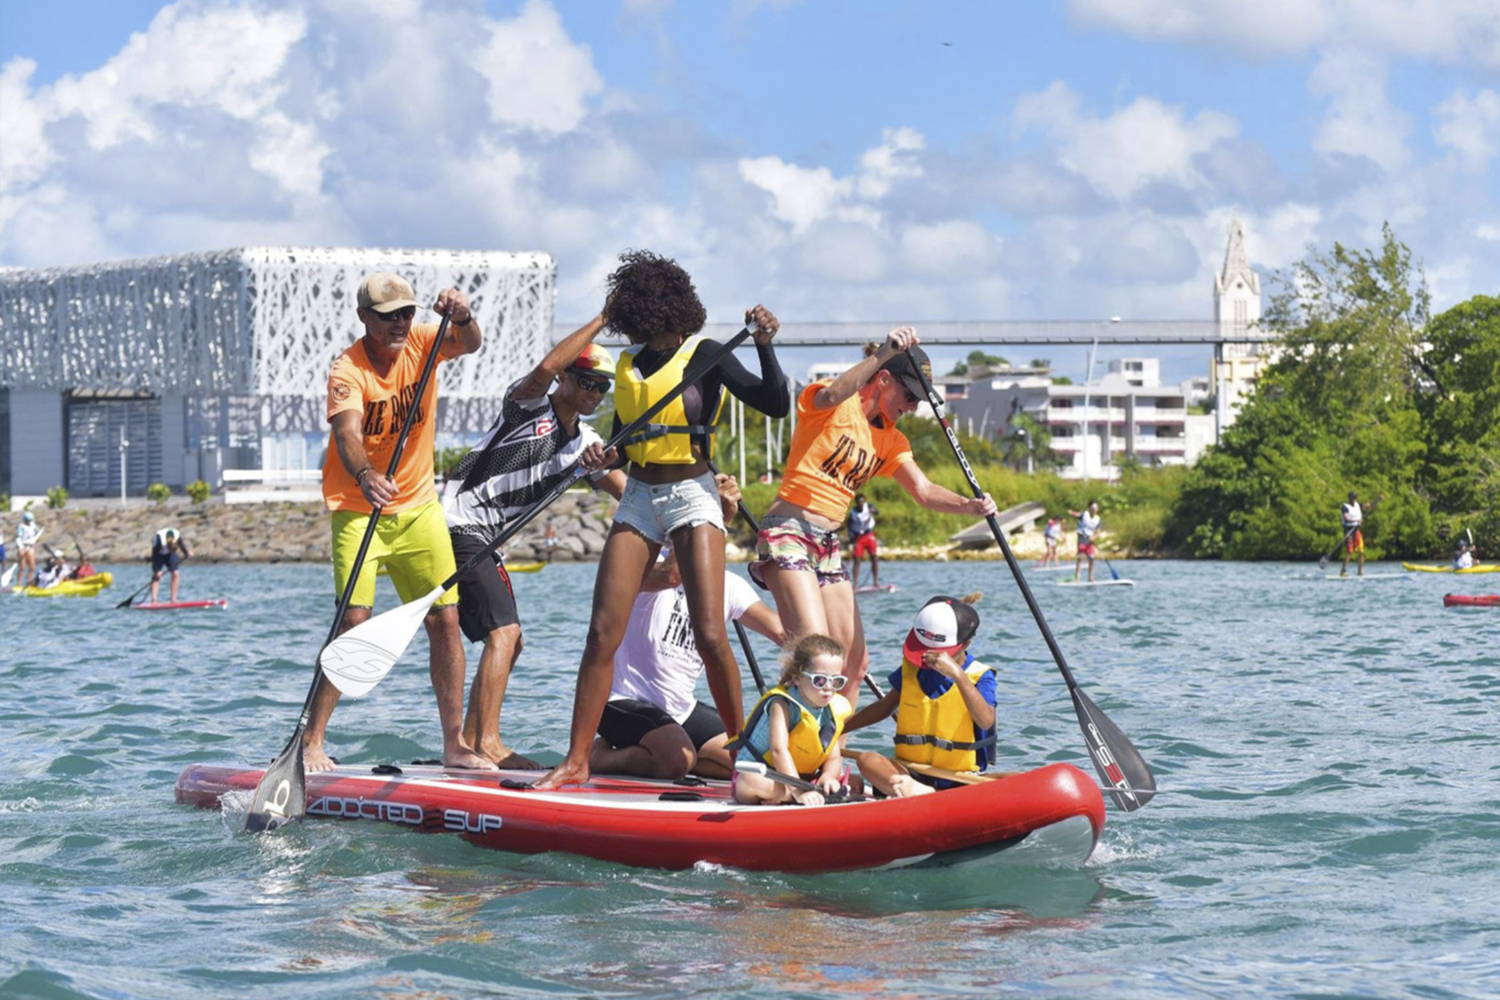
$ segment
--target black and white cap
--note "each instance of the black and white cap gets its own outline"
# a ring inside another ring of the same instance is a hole
[[[979,626],[979,616],[972,606],[956,598],[948,596],[938,596],[930,599],[918,613],[907,636],[903,649],[905,659],[920,666],[923,655],[929,651],[952,653],[972,640]]]

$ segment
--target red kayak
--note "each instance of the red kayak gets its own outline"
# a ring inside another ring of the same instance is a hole
[[[1484,594],[1476,595],[1446,594],[1443,599],[1444,605],[1449,607],[1460,606],[1495,606],[1500,607],[1500,594]]]
[[[561,851],[628,865],[681,870],[702,861],[753,870],[812,872],[968,860],[1029,842],[1048,848],[1048,859],[1086,860],[1106,822],[1103,796],[1093,780],[1073,765],[1058,763],[1030,771],[913,798],[871,799],[812,807],[735,804],[726,781],[686,784],[647,779],[600,776],[583,785],[542,792],[526,786],[540,775],[535,771],[480,772],[419,765],[342,766],[306,776],[308,817],[382,821],[426,832],[453,832],[480,846],[521,853]],[[192,764],[181,772],[175,786],[176,802],[217,809],[224,794],[238,791],[242,809],[264,773],[262,769]]]
[[[130,607],[136,610],[155,611],[160,611],[201,608],[222,608],[227,607],[228,600],[223,597],[209,600],[154,602],[132,604]]]

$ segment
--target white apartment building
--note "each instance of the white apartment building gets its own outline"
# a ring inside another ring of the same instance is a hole
[[[1147,466],[1192,464],[1213,439],[1214,419],[1211,415],[1187,413],[1192,385],[1164,385],[1160,383],[1159,362],[1156,358],[1123,358],[1109,361],[1107,375],[1086,384],[1054,385],[1046,369],[1021,369],[996,373],[969,383],[962,397],[949,395],[948,405],[962,429],[990,437],[1005,437],[1017,434],[1017,415],[1025,413],[1049,434],[1051,451],[1067,461],[1058,472],[1065,478],[1118,478],[1121,462],[1128,458]]]

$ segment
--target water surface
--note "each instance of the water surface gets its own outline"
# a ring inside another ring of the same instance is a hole
[[[188,998],[266,993],[316,997],[1042,996],[1187,997],[1251,996],[1486,997],[1500,993],[1500,881],[1493,873],[1500,828],[1495,700],[1500,692],[1500,609],[1443,609],[1441,594],[1500,590],[1500,578],[1429,576],[1330,584],[1306,564],[1114,563],[1136,588],[1056,589],[1057,574],[1030,577],[1079,682],[1154,765],[1163,792],[1143,811],[1111,815],[1101,846],[1085,867],[1010,865],[798,877],[727,870],[641,871],[563,855],[516,856],[379,824],[308,822],[266,837],[241,833],[242,815],[175,806],[171,783],[191,761],[268,761],[291,734],[333,602],[327,568],[298,565],[188,567],[183,597],[228,596],[229,610],[158,615],[112,610],[145,577],[141,565],[112,567],[119,583],[94,601],[0,598],[0,997]],[[1001,765],[1012,769],[1061,760],[1089,767],[1066,689],[1003,564],[888,563],[881,577],[902,589],[864,602],[871,645],[886,672],[914,609],[931,593],[987,590],[977,651],[1001,670]],[[550,762],[562,751],[594,567],[562,564],[516,579],[528,640],[505,710],[507,739]],[[351,763],[434,756],[439,738],[421,639],[370,697],[341,705],[330,732],[335,752]],[[858,745],[880,747],[884,729],[855,737]]]

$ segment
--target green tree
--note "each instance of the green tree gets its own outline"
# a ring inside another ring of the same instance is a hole
[[[1415,398],[1423,383],[1422,330],[1428,319],[1428,295],[1410,253],[1386,225],[1379,250],[1353,250],[1336,243],[1330,253],[1313,253],[1282,276],[1263,321],[1281,334],[1278,355],[1220,443],[1201,459],[1186,481],[1166,537],[1167,544],[1206,557],[1305,559],[1336,541],[1337,506],[1349,488],[1366,498],[1387,497],[1365,533],[1371,556],[1425,550],[1433,545],[1433,522],[1418,477],[1427,451]]]
[[[1491,556],[1500,540],[1500,297],[1479,295],[1435,317],[1424,332],[1423,371],[1430,380],[1421,386],[1415,401],[1428,439],[1422,474],[1434,506],[1441,511],[1437,530],[1440,551],[1447,549],[1467,529],[1489,546]]]

